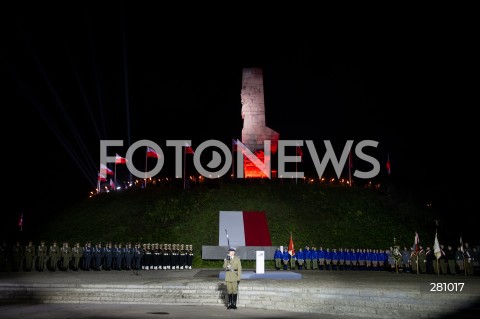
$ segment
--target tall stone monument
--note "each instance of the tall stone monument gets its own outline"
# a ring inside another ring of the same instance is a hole
[[[271,140],[271,153],[276,153],[279,137],[279,133],[266,126],[265,115],[264,86],[263,88],[263,73],[261,68],[243,68],[242,85],[241,93],[242,109],[241,113],[244,121],[242,132],[242,143],[246,145],[260,160],[264,161],[264,140]],[[264,175],[255,165],[245,158],[245,168],[244,166],[245,177],[264,177]]]

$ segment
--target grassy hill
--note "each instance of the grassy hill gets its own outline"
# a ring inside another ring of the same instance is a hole
[[[372,189],[332,185],[287,183],[281,184],[268,181],[246,181],[197,186],[186,191],[179,187],[162,185],[145,189],[132,189],[125,191],[102,194],[83,201],[64,211],[40,228],[38,236],[47,241],[78,241],[83,245],[84,241],[141,242],[178,243],[193,244],[196,254],[194,265],[205,267],[219,263],[200,260],[201,245],[218,245],[219,210],[254,211],[265,211],[273,245],[287,245],[291,231],[296,247],[311,246],[359,248],[363,247],[383,249],[392,245],[394,236],[401,245],[412,245],[414,232],[418,231],[432,238],[431,229],[427,225],[433,220],[432,213],[417,206],[410,200],[398,198],[394,195]]]

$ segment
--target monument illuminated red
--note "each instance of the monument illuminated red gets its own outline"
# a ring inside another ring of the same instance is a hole
[[[265,115],[264,89],[263,84],[263,71],[259,68],[243,68],[242,85],[241,93],[242,109],[241,114],[244,121],[242,132],[242,143],[245,145],[263,162],[265,161],[264,154],[264,140],[271,140],[271,153],[276,154],[279,137],[279,133],[266,126]],[[244,176],[247,178],[262,178],[267,177],[263,172],[246,157],[244,155]]]

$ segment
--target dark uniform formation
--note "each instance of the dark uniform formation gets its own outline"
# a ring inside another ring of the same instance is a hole
[[[104,245],[100,242],[93,245],[88,241],[81,247],[78,241],[71,247],[69,243],[65,242],[60,245],[55,241],[48,245],[43,240],[36,247],[31,240],[24,246],[19,240],[10,248],[4,240],[0,248],[0,271],[42,271],[95,270],[99,271],[104,270],[186,270],[191,269],[194,257],[193,245],[148,243],[144,244],[137,243],[133,245],[129,243],[124,244],[108,242]]]

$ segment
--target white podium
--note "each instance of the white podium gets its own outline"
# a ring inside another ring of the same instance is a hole
[[[265,252],[263,251],[256,251],[256,273],[259,274],[264,274],[264,272],[265,266],[264,268]]]

